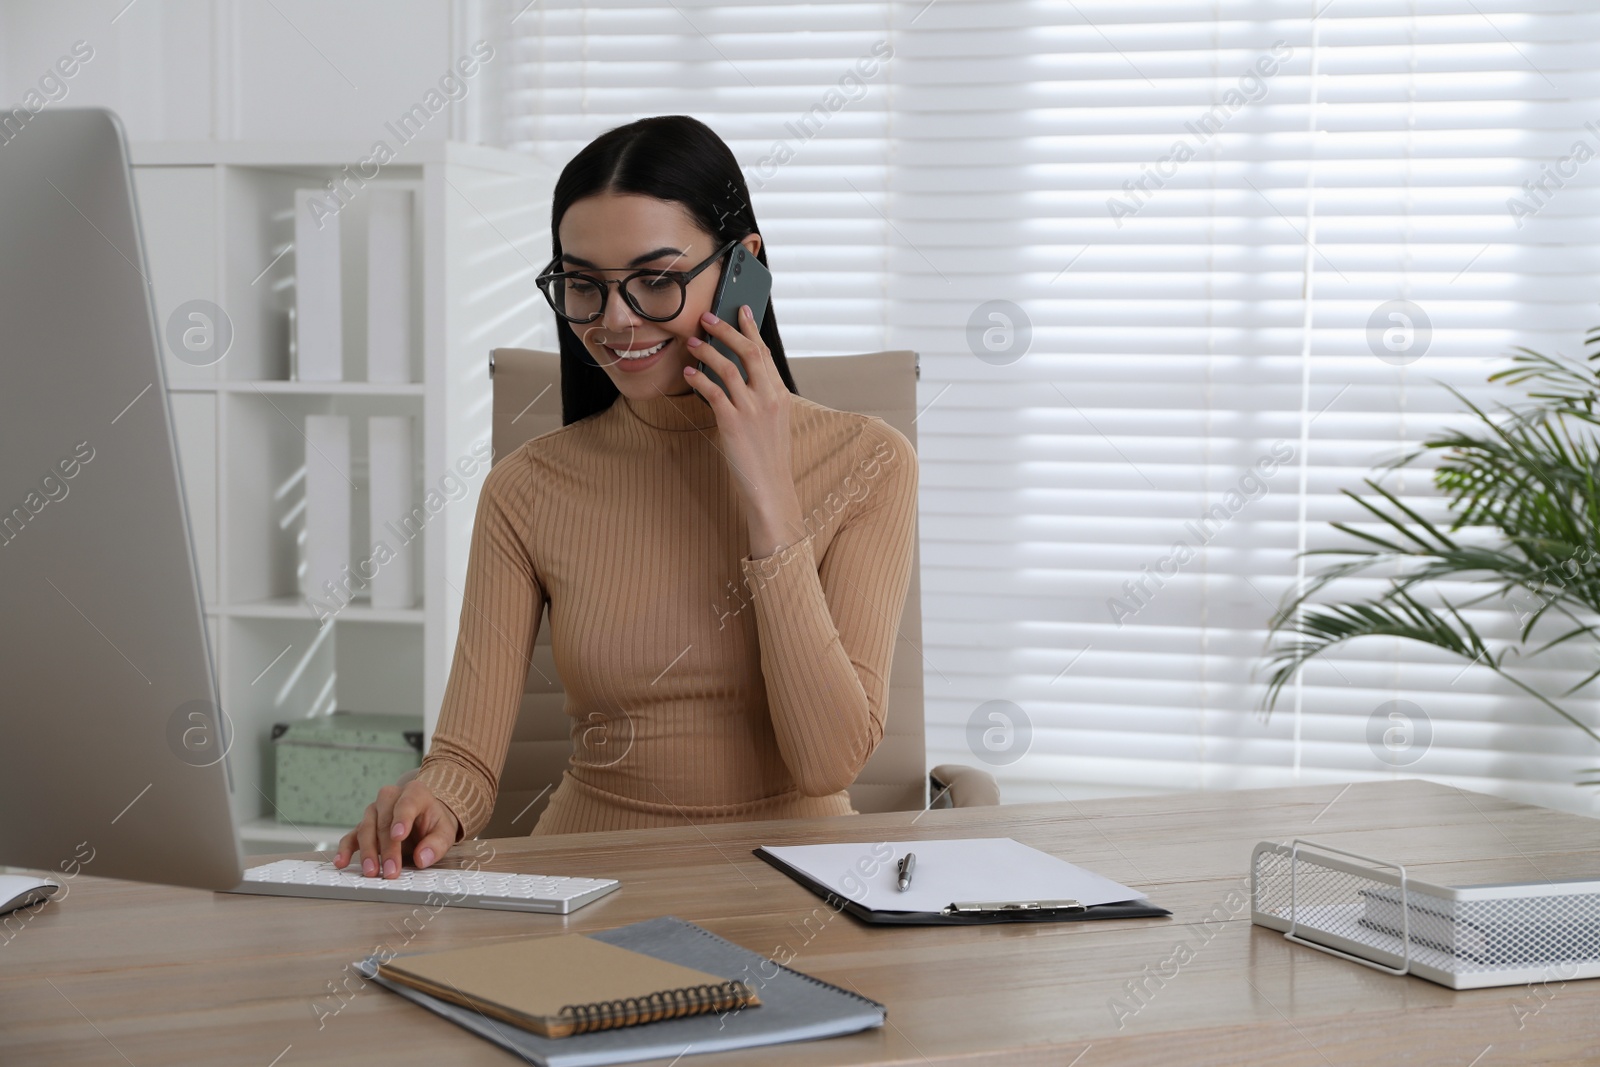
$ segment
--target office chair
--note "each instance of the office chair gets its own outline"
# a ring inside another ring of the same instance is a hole
[[[987,771],[947,764],[926,772],[921,640],[920,551],[917,547],[891,666],[884,737],[849,790],[852,805],[859,813],[906,810],[940,807],[993,805],[999,802],[998,785]],[[572,753],[571,718],[565,713],[565,696],[553,658],[548,611],[542,616],[525,691],[504,764],[494,811],[481,837],[524,836],[532,830]],[[795,358],[788,362],[800,394],[822,405],[881,417],[916,445],[915,383],[919,368],[914,351],[888,351],[859,356]],[[492,352],[490,366],[493,383],[493,449],[497,462],[532,438],[562,427],[559,353],[501,347]]]

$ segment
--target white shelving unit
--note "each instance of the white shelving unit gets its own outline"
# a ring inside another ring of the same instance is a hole
[[[554,175],[530,157],[475,145],[414,141],[373,175],[371,143],[135,142],[130,146],[160,331],[180,305],[198,299],[218,305],[233,324],[233,345],[222,359],[204,367],[179,359],[165,342],[167,381],[223,706],[234,727],[235,814],[248,848],[257,853],[321,847],[350,827],[295,827],[274,818],[271,725],[340,709],[422,714],[430,742],[456,639],[472,522],[483,478],[493,419],[487,355],[494,346],[551,344],[549,317],[532,279],[548,257],[548,211]],[[366,416],[413,415],[418,455],[413,500],[437,490],[446,503],[426,516],[414,558],[419,604],[409,609],[375,609],[358,597],[324,624],[298,590],[305,464],[304,419],[309,414],[352,415],[353,561],[368,555]],[[345,381],[290,381],[288,309],[294,304],[293,190],[338,181],[347,202],[340,210]],[[366,191],[380,187],[413,191],[414,293],[419,338],[410,383],[366,383]],[[477,466],[470,479],[459,476],[462,460]]]

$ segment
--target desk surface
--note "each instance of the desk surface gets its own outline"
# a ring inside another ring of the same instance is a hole
[[[0,935],[0,1063],[68,1065],[512,1064],[522,1061],[376,986],[347,976],[346,964],[386,943],[401,951],[440,950],[512,935],[597,931],[665,913],[695,922],[730,940],[887,1004],[888,1024],[863,1034],[760,1050],[685,1057],[682,1066],[855,1064],[1226,1065],[1253,1063],[1337,1067],[1396,1062],[1485,1066],[1600,1062],[1600,979],[1456,992],[1413,977],[1392,977],[1291,943],[1249,922],[1247,863],[1257,841],[1308,837],[1361,853],[1400,857],[1423,879],[1444,882],[1575,877],[1600,871],[1600,821],[1414,780],[962,809],[464,843],[448,860],[466,863],[475,844],[485,869],[618,877],[624,887],[571,916],[514,915],[447,907],[419,922],[405,905],[242,896],[137,884],[83,874],[71,880],[67,897]],[[1175,913],[1172,918],[966,927],[872,928],[840,914],[750,853],[756,845],[1007,835],[1136,887]]]

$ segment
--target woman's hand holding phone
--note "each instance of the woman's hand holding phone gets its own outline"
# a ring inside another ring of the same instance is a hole
[[[333,862],[335,867],[342,869],[350,862],[354,851],[359,850],[362,856],[362,873],[367,876],[397,877],[405,862],[410,861],[419,869],[430,867],[446,854],[456,841],[460,827],[455,815],[422,781],[412,780],[403,786],[387,785],[380,788],[376,801],[369,805],[360,825],[342,838]]]
[[[750,380],[745,382],[734,364],[711,344],[692,337],[687,343],[696,358],[715,371],[726,385],[721,388],[691,366],[684,369],[687,382],[709,403],[715,415],[723,453],[747,505],[751,526],[751,558],[763,558],[777,549],[779,542],[799,528],[801,512],[793,476],[790,428],[791,398],[747,305],[740,307],[738,327],[707,312],[701,320],[708,333],[732,349],[742,360]]]

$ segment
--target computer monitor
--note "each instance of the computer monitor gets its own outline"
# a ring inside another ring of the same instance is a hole
[[[165,380],[160,344],[124,129],[109,109],[46,109],[30,117],[0,148],[0,676],[3,734],[0,738],[0,864],[214,889],[237,887],[243,871],[228,765],[229,727],[220,707]]]

